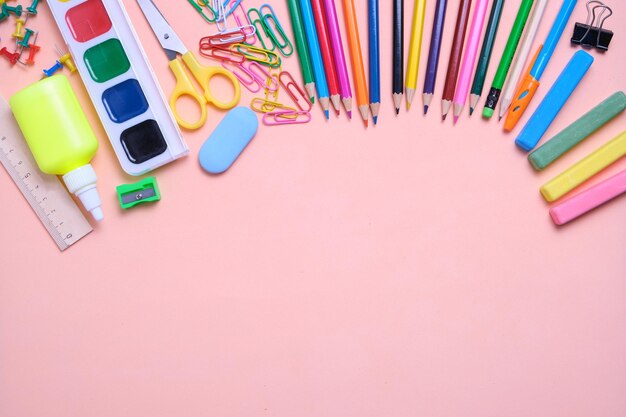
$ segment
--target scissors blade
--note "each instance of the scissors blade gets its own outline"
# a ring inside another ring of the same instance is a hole
[[[162,47],[170,61],[176,58],[177,53],[183,55],[188,51],[184,44],[171,27],[152,0],[137,0],[137,2]]]

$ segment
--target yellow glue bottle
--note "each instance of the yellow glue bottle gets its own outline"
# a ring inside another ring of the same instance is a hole
[[[97,140],[67,78],[63,75],[54,75],[29,86],[10,97],[10,106],[39,167],[46,174],[61,175],[69,191],[78,197],[85,208],[98,221],[103,219],[100,197],[96,188],[97,177],[90,163],[98,147]]]

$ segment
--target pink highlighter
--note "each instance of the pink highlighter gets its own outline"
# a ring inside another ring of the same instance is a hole
[[[550,214],[555,224],[562,225],[567,223],[626,192],[626,168],[617,174],[607,179],[563,202],[550,209]]]

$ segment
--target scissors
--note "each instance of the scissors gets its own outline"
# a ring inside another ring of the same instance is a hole
[[[191,129],[198,129],[205,123],[207,116],[206,104],[210,104],[220,109],[230,109],[238,103],[240,98],[240,85],[234,75],[229,71],[221,67],[213,66],[207,66],[200,64],[195,55],[187,49],[155,5],[152,0],[136,0],[169,60],[169,66],[176,79],[176,85],[170,97],[169,103],[178,124],[184,128]],[[234,97],[228,102],[219,100],[213,95],[210,89],[210,80],[215,76],[221,76],[227,78],[232,84],[234,88]],[[196,122],[190,122],[182,118],[178,113],[176,104],[180,98],[186,96],[197,102],[201,112],[200,117]],[[191,73],[199,85],[204,89],[202,94],[195,89],[189,76],[184,69],[184,64]],[[176,58],[181,54],[182,60]]]

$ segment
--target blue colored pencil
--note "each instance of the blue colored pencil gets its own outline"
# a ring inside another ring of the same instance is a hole
[[[311,2],[310,0],[300,0],[302,19],[304,27],[312,64],[318,98],[327,119],[329,119],[329,91],[318,38],[313,13]]]
[[[369,94],[370,98],[370,107],[373,117],[373,121],[376,126],[380,105],[380,59],[379,36],[379,0],[368,0],[368,14],[369,36],[369,66],[370,88]]]
[[[445,17],[447,5],[447,0],[437,0],[434,17],[426,72],[423,92],[424,114],[426,114],[433,97],[436,81],[438,65],[441,48],[442,37],[445,21]]]

